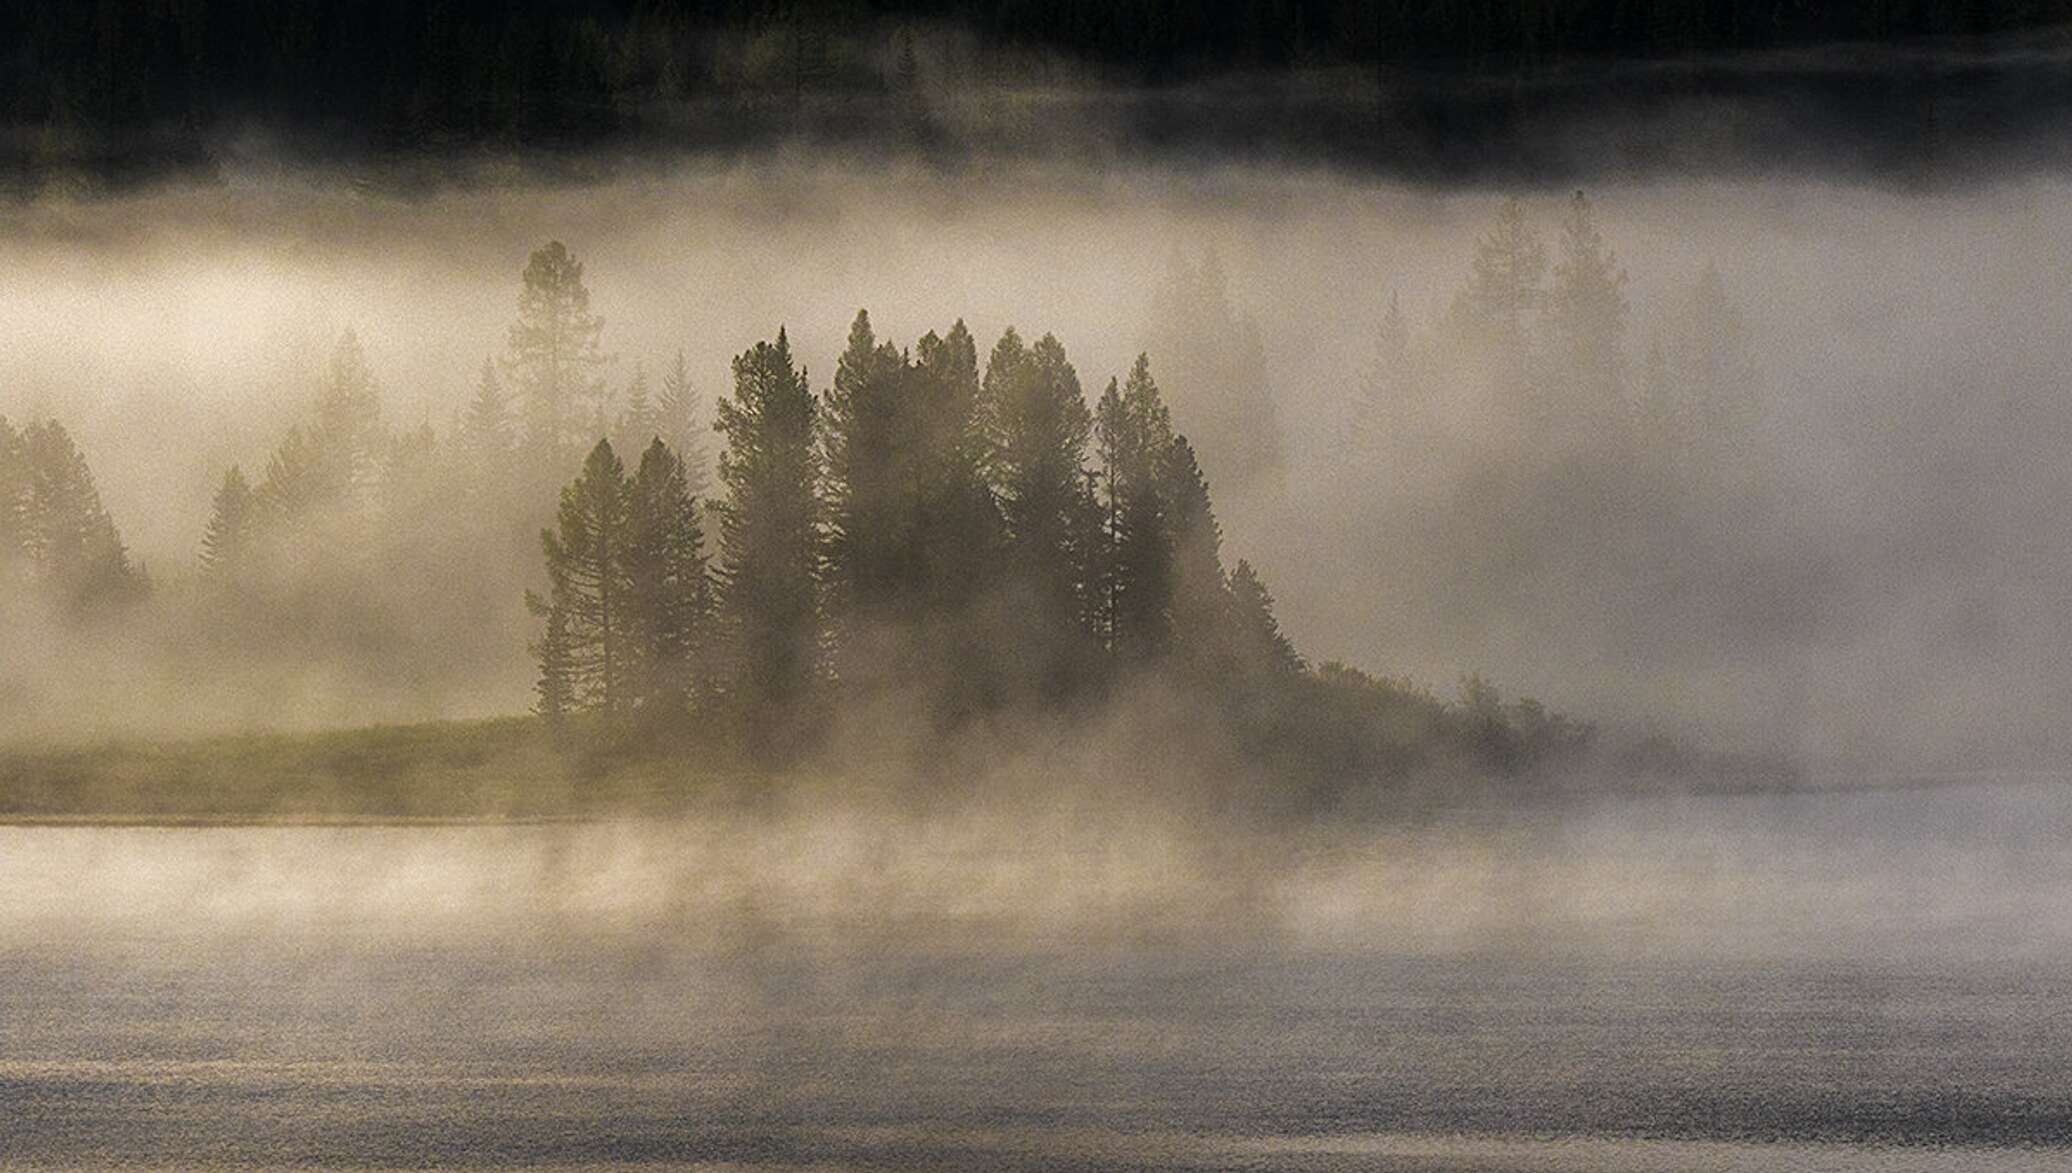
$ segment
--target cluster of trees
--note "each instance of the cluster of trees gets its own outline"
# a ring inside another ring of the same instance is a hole
[[[1393,6],[1328,0],[1246,0],[1206,5],[1149,0],[952,4],[942,0],[445,0],[162,0],[149,4],[16,4],[0,9],[0,117],[26,129],[13,150],[117,168],[142,156],[199,154],[210,129],[258,115],[337,140],[372,136],[388,145],[436,149],[469,142],[545,145],[594,141],[695,103],[797,101],[812,92],[895,94],[920,89],[1057,81],[1061,67],[1083,61],[1135,82],[1160,82],[1238,69],[1317,65],[1495,70],[1609,55],[1648,56],[2031,28],[2072,18],[2067,0],[1982,4],[1960,0],[1928,0],[1844,6],[1753,0],[1702,0],[1641,5],[1615,0],[1506,5],[1460,0]]]
[[[87,462],[62,425],[50,420],[32,422],[19,430],[0,415],[0,605],[35,592],[73,614],[135,600],[148,593],[151,584],[143,568],[131,561],[116,527],[103,505]]]
[[[1636,363],[1627,272],[1602,234],[1590,198],[1577,191],[1566,201],[1551,244],[1519,199],[1507,199],[1474,247],[1466,281],[1430,321],[1419,324],[1392,295],[1381,318],[1374,367],[1354,398],[1347,436],[1363,454],[1397,439],[1426,444],[1443,400],[1477,402],[1488,409],[1477,418],[1522,448],[1552,456],[1581,446],[1618,459],[1659,461],[1689,472],[1733,454],[1756,420],[1756,374],[1745,323],[1712,265],[1654,315]]]
[[[679,717],[690,706],[725,709],[750,721],[752,733],[787,730],[838,695],[903,688],[945,719],[1006,702],[1067,702],[1097,691],[1124,669],[1177,670],[1217,686],[1299,676],[1304,664],[1275,622],[1270,594],[1247,562],[1225,573],[1208,486],[1189,443],[1175,431],[1146,356],[1090,404],[1061,343],[1049,335],[1030,345],[1010,327],[980,365],[975,341],[962,322],[905,350],[878,340],[866,312],[858,313],[829,388],[816,395],[783,330],[733,360],[733,394],[719,403],[715,425],[727,443],[719,458],[716,550],[706,553],[700,507],[668,442],[653,437],[630,478],[608,438],[600,439],[561,499],[557,527],[543,535],[551,592],[533,602],[545,625],[538,643],[540,711],[552,719],[577,711]]]
[[[1402,682],[1373,680],[1337,666],[1311,672],[1276,623],[1272,595],[1248,562],[1226,568],[1206,476],[1146,358],[1089,397],[1060,342],[1007,330],[984,356],[962,322],[903,349],[881,339],[859,312],[829,384],[816,392],[783,331],[733,360],[731,390],[706,417],[680,354],[654,390],[641,363],[615,385],[581,264],[557,241],[529,256],[502,355],[485,360],[473,392],[445,435],[385,423],[379,384],[357,337],[345,334],[320,375],[309,421],[286,432],[257,479],[226,469],[199,551],[200,615],[245,649],[255,637],[304,661],[358,656],[385,679],[502,670],[498,652],[530,613],[537,710],[551,719],[639,732],[708,727],[761,750],[806,746],[842,703],[885,696],[943,727],[1013,706],[1076,707],[1110,695],[1116,682],[1154,675],[1221,712],[1242,745],[1355,773],[1390,768],[1432,748],[1507,769],[1578,748],[1589,731],[1482,688],[1452,704]],[[545,552],[545,591],[520,592]],[[722,442],[709,477],[703,435]]]

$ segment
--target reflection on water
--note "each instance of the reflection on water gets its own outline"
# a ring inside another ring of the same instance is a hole
[[[1754,934],[1748,921],[1798,918],[1815,928],[1823,903],[1903,934],[1902,907],[1932,889],[1966,896],[1975,922],[2017,922],[2067,893],[2043,848],[2067,806],[2052,792],[2017,789],[1805,802],[1677,803],[1651,814],[1540,813],[1561,830],[1512,840],[1455,915],[1472,919],[1494,890],[1658,875],[1654,854],[1616,861],[1612,849],[1649,842],[1709,876],[1673,898],[1706,932],[1606,935],[1582,894],[1528,905],[1540,931],[1520,937],[1515,915],[1482,938],[1351,933],[1360,916],[1397,929],[1445,910],[1429,895],[1409,914],[1360,888],[1403,875],[1403,855],[1431,836],[1453,857],[1486,831],[1443,826],[1298,858],[1264,869],[1244,896],[1203,896],[1209,909],[1246,913],[1241,932],[1166,932],[1140,939],[1055,916],[1010,933],[985,905],[968,921],[873,918],[874,888],[844,904],[800,879],[786,892],[821,902],[812,917],[788,920],[737,882],[677,865],[661,894],[609,895],[611,884],[656,886],[663,847],[630,851],[625,830],[0,830],[0,1162],[29,1167],[605,1168],[704,1165],[758,1168],[1617,1170],[2045,1170],[2072,1161],[2072,967],[2047,933],[2029,948],[1982,947],[2013,931],[1961,932],[1954,898],[1924,911],[1929,938],[1871,951],[1847,934],[1810,949],[1811,933]],[[1168,845],[1167,889],[1139,874],[1131,899],[1152,910],[1201,891],[1200,845]],[[1741,870],[1769,863],[1803,884],[1833,877],[1811,863],[1817,841],[1849,860],[1856,882],[1783,900]],[[952,889],[1010,865],[949,850],[936,873],[881,844],[879,866]],[[1338,901],[1330,934],[1284,912],[1296,892]],[[793,828],[760,846],[769,863]]]

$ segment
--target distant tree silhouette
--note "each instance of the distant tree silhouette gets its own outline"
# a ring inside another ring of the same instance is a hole
[[[1230,637],[1230,602],[1220,557],[1221,533],[1211,502],[1207,481],[1186,438],[1176,436],[1170,443],[1163,467],[1166,524],[1173,552],[1170,612],[1176,643],[1188,661],[1211,674],[1227,670],[1232,653]]]
[[[517,421],[493,360],[485,359],[478,377],[475,391],[461,419],[458,431],[458,446],[471,486],[478,495],[501,497],[509,481],[513,451],[517,438]]]
[[[1513,196],[1502,204],[1493,224],[1475,244],[1470,279],[1455,301],[1453,315],[1456,328],[1472,343],[1488,348],[1496,364],[1496,390],[1509,407],[1531,419],[1539,406],[1528,399],[1537,389],[1531,380],[1538,315],[1544,307],[1548,259],[1544,240],[1528,219],[1522,202]]]
[[[31,492],[25,440],[4,416],[0,416],[0,587],[12,587],[27,574],[27,541]]]
[[[1562,417],[1579,423],[1587,436],[1623,436],[1629,421],[1624,344],[1628,308],[1624,290],[1628,277],[1595,225],[1589,199],[1580,191],[1573,194],[1560,225],[1559,253],[1546,303],[1545,326],[1552,367],[1551,389]]]
[[[786,333],[781,328],[775,343],[760,342],[733,360],[734,395],[717,403],[715,426],[728,443],[719,460],[719,476],[726,495],[720,506],[720,599],[725,638],[729,641],[732,687],[746,714],[758,721],[784,719],[818,679],[822,659],[820,581],[824,552],[816,403],[804,371],[795,367]]]
[[[134,600],[149,592],[149,581],[142,569],[132,564],[115,525],[104,508],[87,462],[63,427],[52,419],[23,428],[16,443],[26,475],[26,495],[20,509],[21,549],[31,574],[63,605],[75,612]]]
[[[1197,262],[1176,251],[1170,259],[1166,279],[1153,293],[1147,315],[1145,349],[1157,356],[1173,391],[1172,406],[1183,418],[1200,452],[1217,468],[1225,484],[1247,492],[1272,487],[1286,463],[1284,427],[1269,383],[1267,360],[1257,324],[1234,304],[1228,275],[1218,254],[1211,249]]]
[[[690,382],[683,353],[678,351],[669,372],[664,375],[655,408],[657,432],[684,464],[687,487],[693,495],[702,495],[706,491],[709,473],[709,456],[705,437],[710,428],[701,428],[699,420],[700,396]]]
[[[248,573],[258,516],[255,495],[239,467],[233,464],[226,473],[213,501],[212,513],[203,537],[200,564],[204,577],[213,582],[226,585],[240,582]]]
[[[1273,599],[1249,563],[1241,559],[1229,577],[1230,606],[1240,663],[1250,669],[1282,674],[1297,674],[1305,668],[1302,659],[1280,629],[1273,611]]]
[[[634,372],[627,385],[624,403],[614,424],[613,432],[621,448],[629,452],[644,451],[653,440],[660,438],[660,417],[657,404],[650,392],[648,378],[643,364],[636,362]]]
[[[523,274],[516,321],[510,326],[504,370],[522,406],[526,446],[534,461],[558,471],[601,416],[607,391],[600,371],[609,359],[598,349],[604,320],[591,312],[589,291],[583,282],[583,267],[560,241],[552,241],[531,254]]]

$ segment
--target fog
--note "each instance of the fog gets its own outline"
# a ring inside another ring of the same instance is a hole
[[[1652,528],[1646,574],[1597,556],[1605,537],[1589,496],[1535,480],[1506,501],[1476,498],[1517,457],[1470,388],[1442,389],[1454,419],[1421,464],[1347,443],[1356,402],[1375,376],[1378,325],[1392,295],[1416,330],[1439,322],[1505,192],[1407,187],[1342,174],[1245,166],[1072,168],[1005,161],[960,172],[819,165],[781,153],[730,166],[688,164],[581,187],[525,182],[406,197],[276,170],[89,202],[41,201],[14,208],[0,246],[0,414],[62,419],[79,439],[122,534],[163,585],[190,577],[213,486],[232,461],[255,475],[285,428],[308,415],[316,374],[343,329],[362,338],[392,425],[450,431],[485,357],[500,353],[527,251],[560,238],[583,260],[619,387],[639,363],[656,379],[679,348],[707,405],[727,389],[727,359],[783,325],[821,388],[857,307],[900,344],[964,317],[984,348],[1008,325],[1061,338],[1090,393],[1149,346],[1182,431],[1198,441],[1232,558],[1247,557],[1269,577],[1285,628],[1313,661],[1336,659],[1449,688],[1468,669],[1586,716],[1839,763],[1981,766],[2050,763],[2061,752],[2072,643],[2060,604],[2072,557],[2057,506],[2071,494],[2058,453],[2072,431],[2063,391],[2072,213],[2057,178],[1985,179],[1923,193],[1813,179],[1591,182],[1597,225],[1629,275],[1631,378],[1675,299],[1711,263],[1748,327],[1759,411],[1737,455],[1738,487]],[[199,670],[191,659],[168,669],[120,635],[105,656],[43,646],[52,685],[70,661],[138,706],[77,690],[14,727],[75,735],[156,726],[301,724],[518,711],[530,684],[520,629],[475,637],[451,674],[416,670],[404,687],[301,656],[263,678],[266,700],[178,711]],[[1176,265],[1219,264],[1228,278],[1229,322],[1173,325],[1155,312]],[[1234,410],[1189,355],[1230,353],[1229,325],[1256,328],[1265,395]],[[475,585],[501,602],[495,624],[522,624],[523,569]],[[1568,190],[1526,190],[1526,210],[1550,240]]]

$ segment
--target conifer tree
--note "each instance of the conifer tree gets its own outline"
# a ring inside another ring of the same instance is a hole
[[[516,441],[516,421],[493,360],[485,359],[472,397],[461,419],[458,444],[471,486],[480,494],[499,495],[506,484],[513,448]]]
[[[131,563],[114,523],[104,509],[87,462],[63,427],[53,420],[30,425],[21,433],[20,446],[28,474],[23,548],[33,575],[51,589],[59,600],[74,609],[137,598],[149,589],[148,577]]]
[[[30,494],[30,486],[25,441],[4,416],[0,416],[0,587],[10,586],[23,572],[26,565],[27,523]]]
[[[821,412],[825,442],[830,603],[842,613],[880,620],[910,610],[919,584],[918,513],[921,476],[916,464],[924,455],[909,363],[890,343],[877,344],[867,312],[858,311]]]
[[[657,432],[684,464],[687,487],[694,496],[703,496],[708,483],[709,455],[704,433],[710,430],[699,426],[700,397],[690,382],[683,353],[678,350],[671,369],[664,377],[655,410]]]
[[[935,610],[946,613],[962,610],[989,588],[1001,542],[1001,519],[987,476],[990,447],[981,407],[981,388],[975,342],[961,318],[944,337],[929,333],[916,345],[915,392],[922,399],[917,440],[926,450],[918,545],[925,561],[925,595]]]
[[[528,647],[539,664],[539,673],[535,686],[535,712],[556,727],[575,709],[575,700],[566,609],[528,591],[527,601],[529,609],[544,620],[544,630],[540,638]]]
[[[765,718],[802,699],[819,674],[821,658],[820,576],[823,554],[821,507],[818,491],[822,468],[816,433],[816,403],[803,370],[795,368],[786,333],[781,329],[775,343],[761,342],[733,360],[734,394],[717,404],[715,426],[728,443],[719,460],[719,476],[727,496],[720,506],[720,604],[733,664],[732,683],[748,714]]]
[[[1096,431],[1103,472],[1107,554],[1102,590],[1108,640],[1114,651],[1135,658],[1150,658],[1165,651],[1171,640],[1173,538],[1167,524],[1165,465],[1174,440],[1168,411],[1150,372],[1148,356],[1140,354],[1126,383],[1119,388],[1112,379],[1097,411]]]
[[[200,558],[201,571],[206,579],[222,584],[236,583],[248,573],[257,514],[254,494],[240,468],[232,464],[214,497],[212,513],[204,534]]]
[[[638,658],[640,705],[656,715],[680,713],[697,688],[712,599],[697,505],[687,487],[682,462],[659,437],[650,442],[628,487],[627,536],[623,555],[631,649]]]
[[[1508,397],[1514,410],[1530,412],[1524,397],[1532,393],[1530,374],[1537,319],[1545,298],[1544,283],[1548,262],[1544,240],[1527,219],[1523,203],[1515,197],[1505,200],[1492,226],[1476,243],[1469,282],[1456,299],[1454,309],[1455,324],[1471,341],[1489,348],[1496,365],[1497,391]]]
[[[546,461],[549,469],[558,470],[571,452],[579,450],[583,435],[601,412],[606,394],[601,369],[608,360],[598,347],[604,320],[591,312],[589,292],[583,281],[583,267],[560,241],[552,241],[531,254],[523,274],[517,320],[510,326],[504,370],[522,405],[526,448],[535,461]]]
[[[1229,650],[1229,597],[1220,557],[1221,532],[1210,499],[1208,486],[1189,441],[1176,435],[1169,446],[1163,468],[1164,492],[1172,553],[1171,620],[1175,642],[1182,653],[1197,666],[1212,673],[1225,669]]]
[[[1303,661],[1291,643],[1281,631],[1273,612],[1273,598],[1247,561],[1240,560],[1230,576],[1229,593],[1232,619],[1240,663],[1249,670],[1277,674],[1293,674],[1303,670]]]
[[[989,357],[983,387],[992,439],[991,469],[1004,523],[1008,571],[1017,583],[1031,592],[1039,623],[1055,628],[1078,621],[1091,583],[1082,562],[1083,532],[1091,520],[1082,463],[1093,423],[1077,378],[1056,338],[1047,335],[1031,349],[1009,327]]]
[[[355,332],[345,331],[332,354],[316,403],[315,422],[308,435],[318,498],[364,520],[375,506],[391,439],[382,426],[379,389]]]
[[[644,451],[653,440],[661,438],[659,410],[649,390],[648,379],[643,365],[636,363],[634,373],[627,386],[625,404],[618,417],[614,431],[620,447],[627,451]]]
[[[629,537],[629,501],[623,466],[607,440],[600,440],[585,461],[580,476],[562,490],[556,528],[541,532],[550,588],[545,614],[551,620],[557,613],[563,624],[562,651],[570,708],[618,715],[630,709],[637,693],[624,549]]]
[[[1560,227],[1560,257],[1554,267],[1554,281],[1547,299],[1546,330],[1554,368],[1552,385],[1561,398],[1552,411],[1579,424],[1591,435],[1602,435],[1627,424],[1624,346],[1627,306],[1624,288],[1628,278],[1596,227],[1590,203],[1582,191],[1574,193]]]
[[[257,491],[257,498],[266,527],[275,533],[290,533],[298,530],[304,516],[322,500],[322,487],[315,454],[301,427],[292,427],[269,458],[267,471]]]

